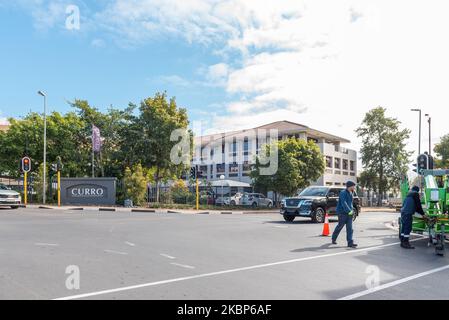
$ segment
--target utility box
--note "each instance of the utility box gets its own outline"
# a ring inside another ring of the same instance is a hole
[[[116,205],[116,178],[61,178],[61,201],[63,205]]]

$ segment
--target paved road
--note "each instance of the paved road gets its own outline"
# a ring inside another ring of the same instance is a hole
[[[437,257],[424,239],[415,241],[416,250],[406,251],[398,247],[396,232],[386,226],[398,217],[395,213],[363,213],[355,223],[355,237],[360,246],[357,250],[346,248],[343,233],[337,246],[328,244],[330,240],[319,236],[322,226],[303,219],[287,224],[278,214],[217,215],[150,213],[113,213],[93,211],[67,211],[30,209],[8,210],[2,209],[0,215],[0,299],[50,299],[61,298],[84,299],[342,299],[414,299],[449,299],[449,257]],[[80,289],[67,290],[66,281],[71,274],[66,274],[67,266],[76,266],[80,272]],[[367,291],[375,283],[377,273],[380,286]]]

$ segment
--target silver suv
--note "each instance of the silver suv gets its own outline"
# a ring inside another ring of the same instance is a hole
[[[259,207],[263,207],[272,208],[273,206],[273,202],[271,199],[267,198],[262,194],[258,193],[245,193],[241,199],[241,204],[245,206],[250,206],[254,208]]]
[[[5,185],[4,184],[0,184],[0,206],[7,206],[12,208],[13,209],[17,209],[21,204],[21,197],[19,193],[15,191],[12,190]]]

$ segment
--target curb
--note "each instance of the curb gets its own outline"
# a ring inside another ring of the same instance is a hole
[[[207,215],[210,213],[208,212],[198,212],[195,214],[200,214]]]
[[[114,212],[117,210],[114,208],[99,208],[98,211],[103,211]]]
[[[227,215],[232,214],[234,213],[231,211],[224,211],[220,213],[223,214],[229,214]]]
[[[147,212],[154,213],[157,211],[153,209],[131,209],[131,212]]]

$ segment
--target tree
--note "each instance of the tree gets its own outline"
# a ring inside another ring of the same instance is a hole
[[[154,97],[143,100],[140,106],[140,115],[138,119],[135,119],[140,130],[139,134],[136,138],[135,151],[142,164],[148,168],[155,167],[154,179],[156,186],[156,201],[159,202],[159,183],[164,180],[172,179],[180,176],[182,172],[185,168],[185,164],[175,164],[171,159],[171,151],[179,141],[171,141],[171,135],[175,130],[180,129],[188,130],[187,128],[189,123],[186,109],[182,108],[178,108],[175,98],[168,100],[165,92],[163,93],[156,93]]]
[[[147,184],[142,166],[140,164],[136,164],[131,170],[128,166],[125,170],[124,175],[124,181],[125,191],[126,197],[132,200],[134,204],[141,205],[145,204],[145,200]]]
[[[442,137],[439,143],[435,145],[434,151],[437,155],[439,158],[436,162],[437,167],[442,168],[444,169],[449,168],[449,134],[446,134],[446,135]]]
[[[291,138],[285,140],[277,141],[270,145],[269,144],[263,145],[268,156],[277,146],[278,154],[278,169],[276,173],[272,175],[261,175],[260,170],[262,166],[258,156],[250,175],[253,181],[253,186],[257,189],[267,191],[273,191],[276,195],[281,194],[285,196],[289,196],[293,195],[300,189],[306,187],[323,175],[325,167],[324,158],[318,146],[312,141],[307,142],[301,139]]]
[[[378,202],[379,207],[386,191],[392,188],[398,188],[401,178],[407,173],[409,160],[411,154],[405,150],[406,142],[410,134],[410,129],[400,129],[400,123],[397,119],[386,116],[386,109],[382,107],[377,107],[367,113],[361,125],[356,131],[358,137],[362,139],[361,157],[364,169],[370,173],[376,184],[376,189],[379,195]]]

